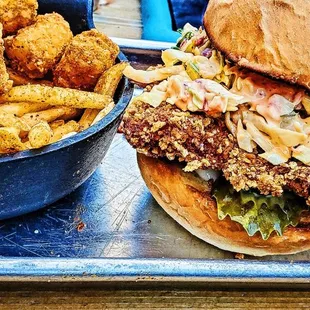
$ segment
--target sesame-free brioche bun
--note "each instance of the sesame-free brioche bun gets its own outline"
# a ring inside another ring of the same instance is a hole
[[[226,55],[227,58],[240,66],[280,79],[303,86],[310,90],[310,1],[304,0],[210,0],[204,18],[204,25],[207,33],[211,41],[215,47]]]
[[[233,252],[259,256],[283,254],[292,254],[304,251],[310,249],[310,226],[306,225],[302,227],[287,227],[282,237],[274,233],[267,240],[263,240],[258,232],[251,238],[240,224],[231,220],[228,216],[223,220],[218,220],[217,208],[216,203],[211,194],[212,189],[210,184],[199,177],[194,173],[187,173],[183,171],[180,164],[160,159],[155,159],[138,153],[137,159],[142,176],[146,184],[154,197],[161,207],[174,219],[188,231],[199,238],[221,249]],[[302,222],[309,223],[310,221],[309,214]]]

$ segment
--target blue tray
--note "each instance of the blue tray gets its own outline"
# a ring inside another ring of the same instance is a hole
[[[185,283],[199,282],[204,283],[260,283],[264,285],[297,283],[308,284],[310,279],[309,252],[295,255],[262,258],[256,259],[249,257],[243,260],[234,260],[234,253],[222,251],[192,236],[169,217],[157,204],[145,186],[136,163],[136,153],[127,143],[121,135],[117,135],[104,161],[92,177],[72,194],[51,206],[40,211],[13,219],[0,222],[0,280],[5,281],[65,281],[85,281],[108,282],[119,281],[123,283],[135,281]]]
[[[81,282],[105,284],[115,282],[123,284],[136,282],[150,285],[154,283],[170,283],[175,286],[182,283],[192,288],[194,283],[200,283],[204,286],[211,284],[235,284],[268,286],[273,285],[290,287],[300,285],[308,287],[310,280],[310,252],[305,252],[297,255],[259,258],[247,257],[243,260],[236,260],[234,253],[222,251],[194,237],[181,227],[160,208],[144,185],[136,163],[136,153],[121,136],[117,134],[103,162],[92,176],[73,193],[49,207],[24,216],[0,222],[0,283],[17,282],[23,285],[29,282],[49,283],[50,281],[76,283]],[[167,46],[162,43],[149,43],[144,41],[118,40],[124,52],[135,65],[141,68],[158,63],[160,59],[160,50]]]

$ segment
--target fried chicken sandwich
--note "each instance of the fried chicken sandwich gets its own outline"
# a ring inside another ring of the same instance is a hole
[[[124,117],[121,129],[132,146],[137,149],[139,166],[143,177],[152,194],[167,213],[194,235],[221,249],[258,256],[294,253],[310,249],[310,135],[310,48],[310,2],[303,0],[264,0],[210,0],[204,19],[204,28],[197,29],[187,24],[181,32],[181,36],[175,47],[162,52],[163,64],[145,71],[136,70],[129,65],[123,74],[144,87],[144,92],[134,99]]]

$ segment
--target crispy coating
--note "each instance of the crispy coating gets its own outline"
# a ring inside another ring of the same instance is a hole
[[[125,114],[121,128],[130,144],[134,146],[140,152],[153,157],[166,157],[171,160],[177,159],[187,163],[185,170],[190,171],[200,168],[204,168],[221,169],[225,161],[229,159],[229,153],[236,144],[233,137],[226,128],[224,122],[220,120],[207,117],[203,114],[184,112],[169,104],[163,104],[156,109],[147,104],[138,101],[130,106]]]
[[[2,37],[2,26],[0,23],[0,95],[7,92],[12,88],[13,82],[14,81],[9,80],[9,75],[8,75],[4,59],[3,55],[4,53],[4,49]]]
[[[56,13],[39,15],[34,24],[18,31],[17,35],[12,37],[7,37],[5,40],[5,48],[7,57],[11,60],[12,67],[16,70],[24,73],[31,78],[42,78],[59,61],[66,47],[72,38],[72,33],[68,23],[64,20],[62,16]]]
[[[263,195],[271,194],[275,196],[280,196],[285,189],[292,190],[298,195],[305,198],[308,205],[310,205],[310,167],[305,165],[300,162],[290,161],[280,165],[273,165],[256,154],[251,154],[237,148],[235,148],[230,154],[230,158],[224,165],[222,169],[225,177],[233,186],[237,190],[247,190],[251,188],[257,188]]]
[[[53,72],[54,76],[54,84],[58,86],[87,90],[93,90],[98,80],[102,73],[113,65],[119,52],[118,46],[102,33],[94,29],[84,32],[74,37],[70,44],[66,49],[64,54]]]
[[[192,171],[196,169],[213,169],[222,170],[225,177],[233,186],[237,190],[247,190],[256,187],[263,195],[271,194],[275,196],[281,195],[285,189],[293,191],[298,195],[305,198],[308,205],[310,205],[310,167],[299,162],[291,161],[281,165],[275,166],[262,158],[256,153],[248,153],[238,148],[235,138],[229,133],[223,121],[219,119],[213,119],[197,113],[184,112],[169,104],[163,104],[156,108],[141,102],[136,102],[129,107],[125,115],[120,129],[125,135],[130,144],[139,152],[152,157],[166,157],[171,160],[177,159],[186,163],[185,171]]]
[[[0,0],[0,22],[3,26],[3,36],[11,35],[16,33],[20,29],[30,25],[34,22],[37,15],[38,4],[38,0]]]

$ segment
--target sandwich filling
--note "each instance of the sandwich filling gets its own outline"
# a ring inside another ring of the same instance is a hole
[[[184,171],[197,173],[204,178],[217,179],[220,170],[229,183],[215,187],[214,196],[217,201],[219,219],[227,216],[243,225],[250,236],[259,231],[265,240],[275,230],[280,236],[287,225],[298,225],[298,219],[302,211],[307,209],[306,203],[310,206],[310,116],[310,99],[303,89],[244,70],[228,62],[220,52],[213,48],[204,30],[195,28],[187,24],[182,31],[176,47],[162,52],[163,65],[143,71],[128,66],[123,74],[137,83],[146,86],[145,91],[133,100],[123,120],[122,129],[130,143],[140,152],[153,157],[164,157],[185,163]]]

